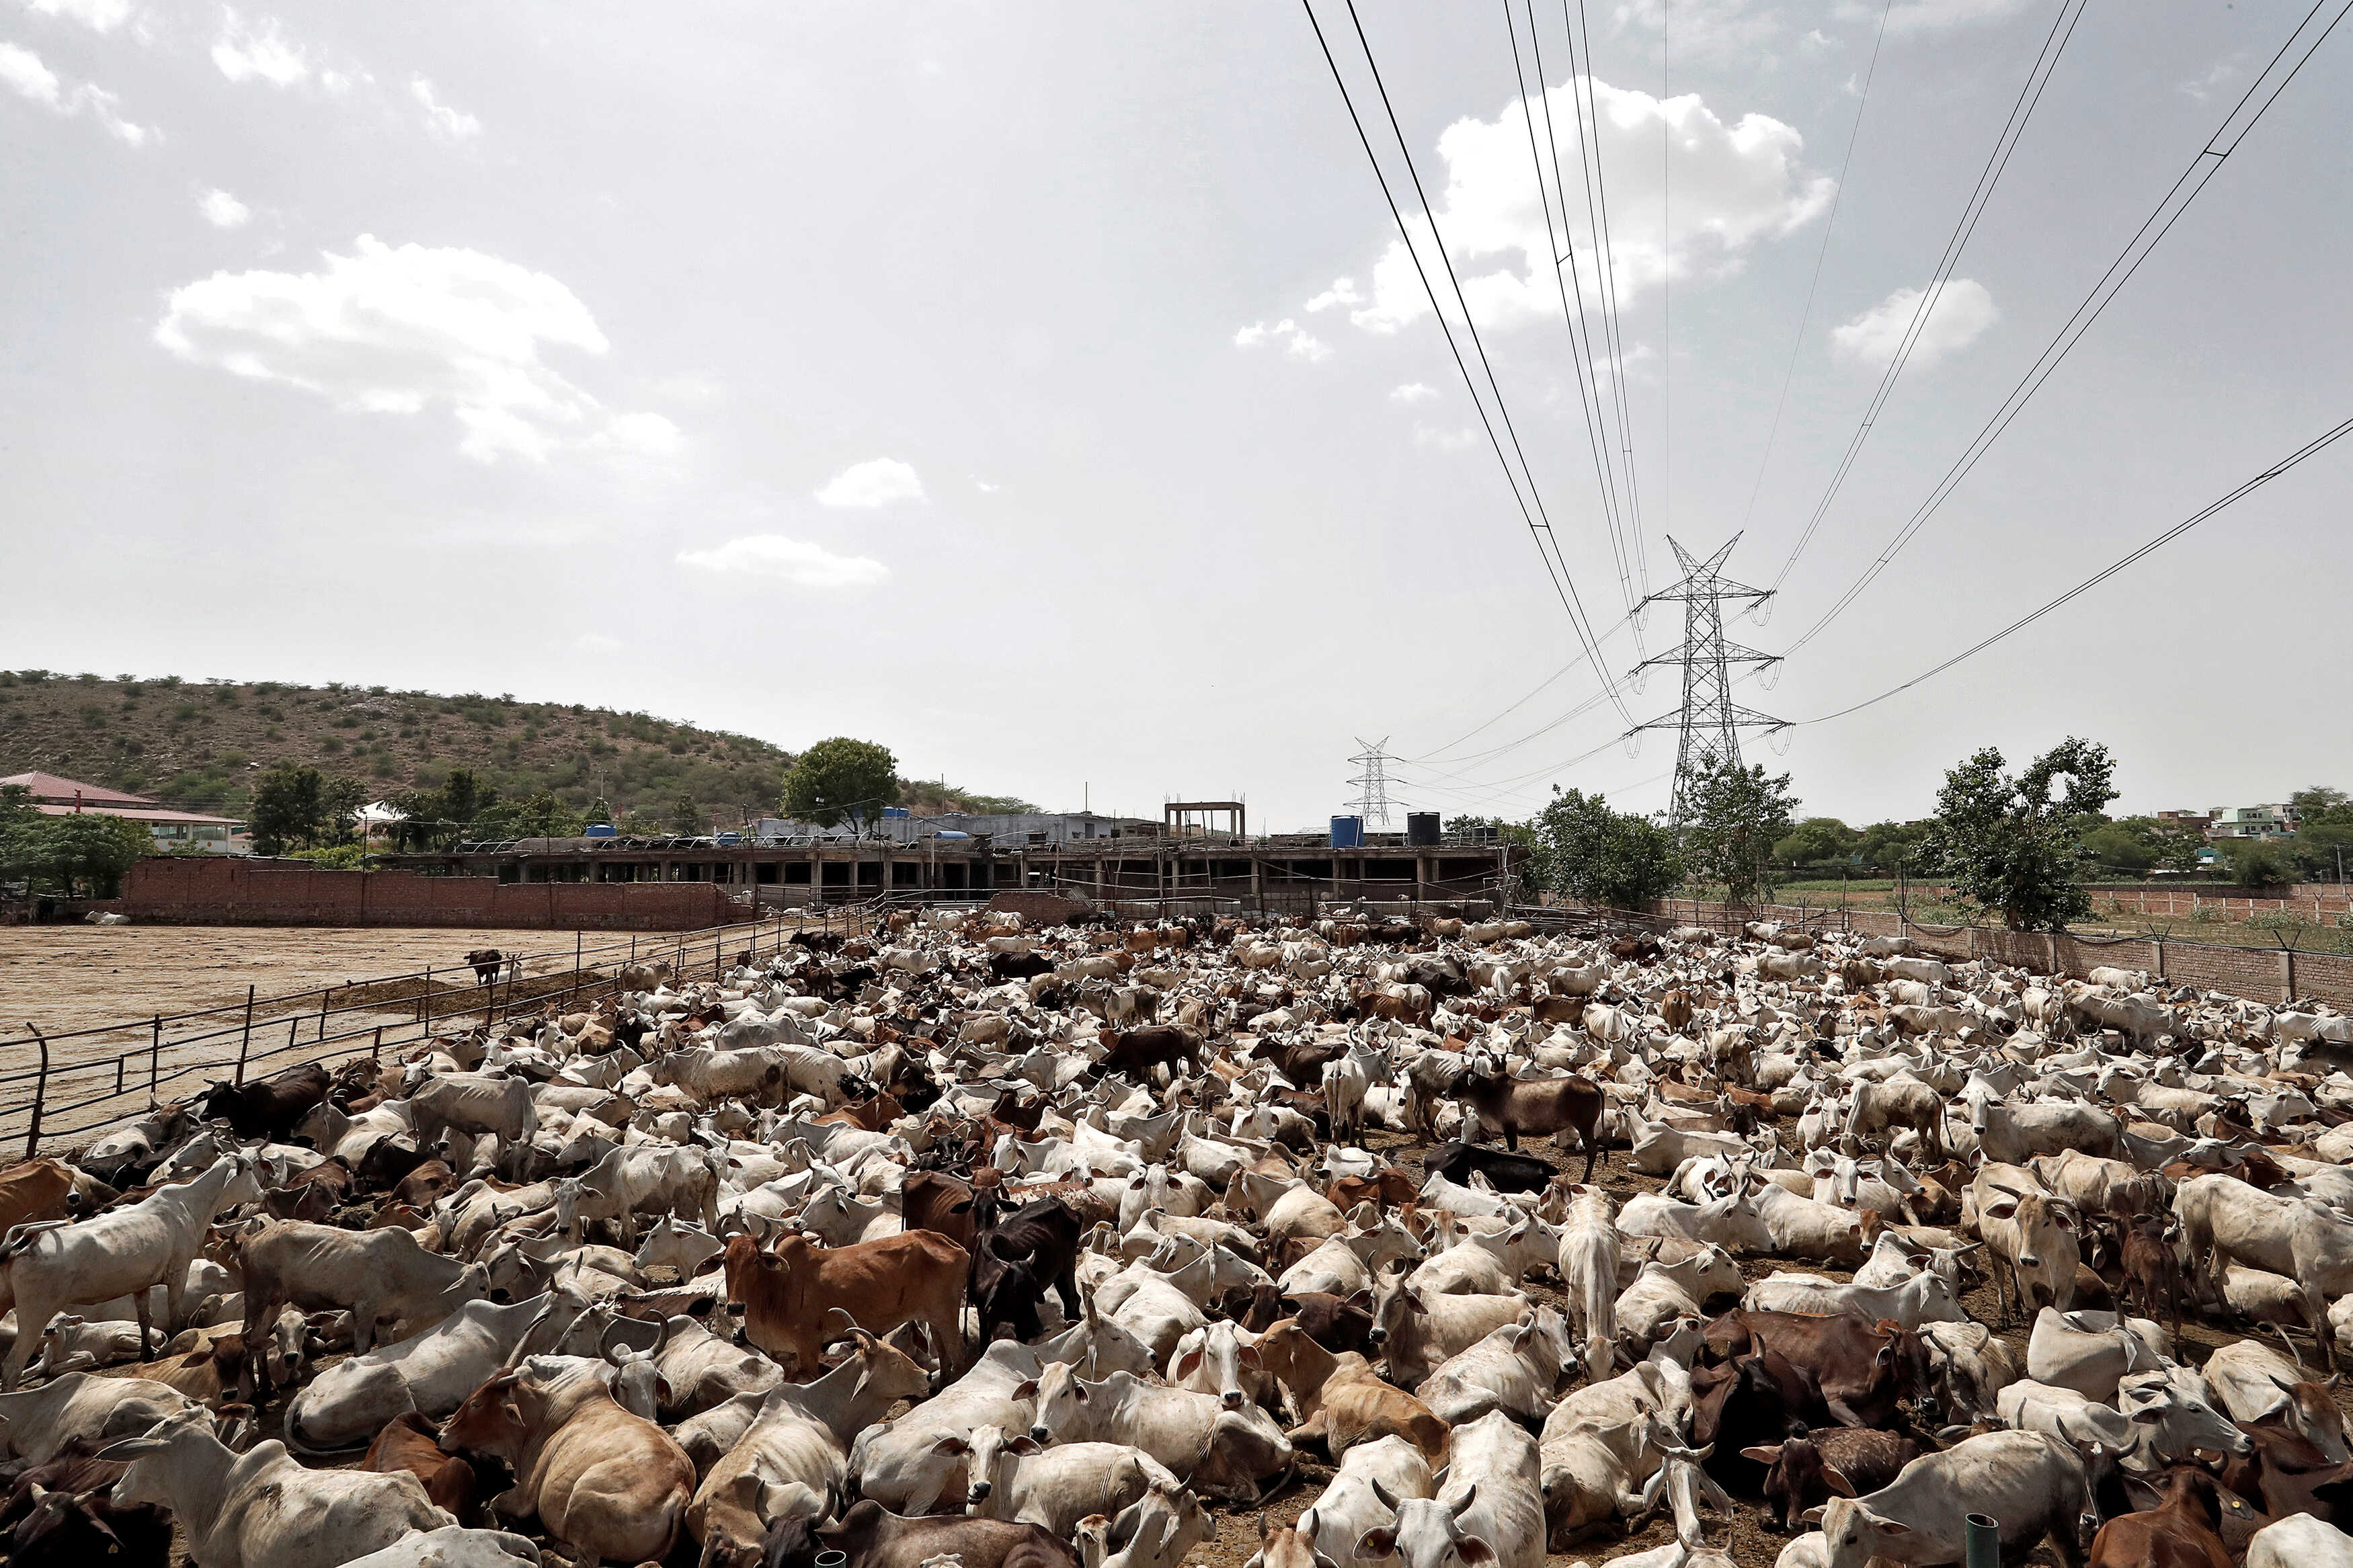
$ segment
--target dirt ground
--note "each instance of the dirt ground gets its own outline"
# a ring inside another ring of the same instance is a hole
[[[458,969],[469,950],[489,947],[546,956],[525,973],[571,967],[573,933],[566,931],[389,928],[346,929],[48,925],[0,927],[0,1030],[13,1037],[27,1020],[51,1034],[142,1017],[242,1003],[249,984],[264,996],[410,973],[427,967]],[[589,947],[609,946],[615,933],[599,931],[585,936]]]

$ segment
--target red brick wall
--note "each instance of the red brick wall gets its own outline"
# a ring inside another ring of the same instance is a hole
[[[993,894],[987,906],[990,910],[1008,910],[1020,914],[1032,926],[1048,926],[1064,923],[1091,908],[1087,900],[1043,891],[1001,890]]]
[[[140,860],[128,876],[119,907],[135,920],[170,923],[655,931],[696,930],[723,923],[732,917],[725,889],[711,883],[500,883],[495,878],[421,876],[411,872],[318,869],[298,862],[219,858],[152,858]]]

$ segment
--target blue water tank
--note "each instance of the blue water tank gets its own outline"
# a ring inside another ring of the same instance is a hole
[[[734,831],[723,831],[716,836],[716,842],[722,847],[735,847],[743,842],[742,836]]]
[[[591,839],[612,838],[618,837],[617,826],[608,823],[595,823],[586,826],[585,836]]]
[[[1330,818],[1330,846],[1335,848],[1361,848],[1363,842],[1363,818],[1357,816],[1335,816]]]
[[[895,806],[885,806],[881,815],[885,818],[906,818],[912,814],[909,808]]]

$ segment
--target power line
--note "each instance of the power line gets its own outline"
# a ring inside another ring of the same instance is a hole
[[[2353,417],[2348,417],[2197,511],[2048,602],[1934,667],[1875,696],[1834,711],[1799,722],[1806,724],[1824,723],[1863,710],[1919,685],[1998,643],[2077,598],[2325,449],[2353,431]]]
[[[1777,402],[1749,501],[1744,511],[1740,528],[1744,532],[1752,518],[1764,481],[1801,352],[1839,208],[1845,188],[1894,0],[1885,0],[1871,54],[1862,79],[1857,110],[1810,282],[1784,380]]]
[[[1630,614],[1635,601],[1614,475],[1606,458],[1608,432],[1590,362],[1590,327],[1585,321],[1581,289],[1573,313],[1567,284],[1560,272],[1565,252],[1573,255],[1573,241],[1568,237],[1566,185],[1560,185],[1556,140],[1552,128],[1548,87],[1538,58],[1537,100],[1543,105],[1546,140],[1554,146],[1554,177],[1561,196],[1561,244],[1555,246],[1551,199],[1544,182],[1545,162],[1536,146],[1535,109],[1529,105],[1511,0],[1503,1],[1519,93],[1546,228],[1546,245],[1553,257],[1551,267],[1577,363],[1576,377],[1608,533],[1626,608]],[[1532,53],[1535,46],[1534,0],[1524,0],[1529,16]]]
[[[1741,536],[1736,534],[1704,560],[1687,552],[1670,535],[1668,541],[1685,574],[1680,581],[1652,595],[1653,599],[1683,602],[1685,606],[1685,637],[1681,646],[1647,662],[1681,665],[1683,702],[1677,714],[1635,727],[1637,731],[1674,728],[1679,737],[1671,822],[1679,826],[1688,820],[1700,775],[1720,766],[1740,766],[1739,729],[1759,727],[1778,731],[1783,721],[1741,708],[1732,700],[1730,668],[1733,664],[1768,666],[1778,658],[1726,641],[1722,604],[1728,599],[1761,600],[1770,594],[1735,583],[1723,575],[1721,566]]]
[[[1358,787],[1360,793],[1351,804],[1364,824],[1386,826],[1389,820],[1387,765],[1389,760],[1385,752],[1388,740],[1386,736],[1379,742],[1366,742],[1358,736],[1357,742],[1363,751],[1347,760],[1362,771],[1348,783]]]
[[[1822,521],[1868,439],[1924,330],[2033,111],[2087,0],[2062,0],[2059,12],[1940,257],[1927,286],[1923,289],[1897,347],[1823,493],[1772,583],[1776,591],[1783,584]]]
[[[1321,49],[1407,248],[1516,502],[1577,634],[1597,674],[1622,713],[1625,707],[1603,662],[1564,558],[1556,560],[1557,545],[1499,389],[1418,173],[1351,0],[1347,0],[1351,19],[1395,137],[1431,231],[1433,247],[1451,282],[1466,331],[1486,373],[1489,390],[1521,466],[1515,471],[1485,406],[1406,222],[1310,0],[1301,0]]]
[[[1792,653],[1814,638],[1868,587],[1942,505],[2126,284],[2144,261],[2353,6],[2353,0],[2335,0],[2335,13],[2242,124],[2240,117],[2331,0],[2318,1],[2088,293],[1896,535],[1819,619],[1790,646]]]

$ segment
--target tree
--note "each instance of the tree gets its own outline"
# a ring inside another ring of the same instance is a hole
[[[1491,830],[1497,840],[1528,850],[1516,874],[1514,894],[1534,902],[1540,893],[1556,886],[1550,878],[1552,852],[1539,830],[1540,817],[1529,823],[1514,823],[1500,817],[1461,816],[1449,818],[1450,830],[1470,842],[1482,842],[1479,834]]]
[[[1906,824],[1886,821],[1868,826],[1862,831],[1856,851],[1863,866],[1874,870],[1893,872],[1912,862],[1913,851],[1926,830],[1926,824]]]
[[[820,742],[803,753],[786,775],[780,807],[782,815],[831,827],[847,818],[861,828],[886,806],[897,804],[902,791],[892,752],[877,743],[839,737]]]
[[[2105,746],[2070,736],[2012,779],[2005,773],[2002,753],[1989,747],[1948,772],[1938,798],[1938,811],[1918,848],[1921,868],[1950,877],[1961,900],[2000,915],[2011,930],[2063,931],[2069,921],[2088,918],[2094,910],[2090,898],[2074,879],[2085,858],[2077,839],[2077,820],[2100,812],[2114,798],[2113,763]]]
[[[1789,836],[1797,800],[1789,794],[1789,775],[1769,778],[1761,764],[1745,768],[1735,763],[1718,762],[1694,775],[1687,799],[1683,850],[1686,868],[1696,879],[1724,884],[1730,903],[1750,903],[1769,898],[1773,889],[1773,853],[1776,843]]]
[[[349,775],[337,774],[323,779],[320,795],[322,819],[320,842],[339,845],[351,843],[357,837],[358,815],[374,800],[374,792],[366,782]]]
[[[2288,853],[2280,842],[2260,838],[2235,838],[2223,841],[2223,849],[2231,869],[2232,880],[2239,886],[2251,888],[2281,886],[2295,880],[2295,872]]]
[[[1559,794],[1532,825],[1541,847],[1539,874],[1555,891],[1588,903],[1636,909],[1671,891],[1682,880],[1682,868],[1672,835],[1648,818],[1610,809],[1603,797],[1572,790]]]
[[[33,816],[29,823],[20,822],[0,833],[0,874],[51,882],[67,897],[76,896],[78,884],[86,884],[91,897],[109,898],[118,895],[121,877],[141,856],[155,852],[152,836],[144,826],[128,819],[90,811],[56,817]]]
[[[2290,797],[2290,803],[2304,826],[2353,826],[2353,800],[2343,791],[2329,786],[2315,785],[2294,793]]]
[[[258,853],[273,857],[287,848],[311,847],[319,841],[325,816],[322,777],[317,768],[281,763],[266,773],[254,792],[248,813],[248,827]]]
[[[1862,836],[1837,818],[1817,816],[1800,820],[1790,833],[1773,847],[1773,857],[1778,863],[1792,866],[1846,860],[1854,854]]]
[[[466,837],[480,818],[499,801],[499,791],[480,785],[470,770],[452,769],[438,792],[437,816],[449,826],[458,837]]]
[[[2353,822],[2323,821],[2317,824],[2308,823],[2291,837],[2279,843],[2294,863],[2300,879],[2337,881],[2341,869],[2353,870]]]
[[[704,831],[704,813],[691,792],[681,792],[671,803],[667,821],[670,831],[681,836],[699,835]]]

